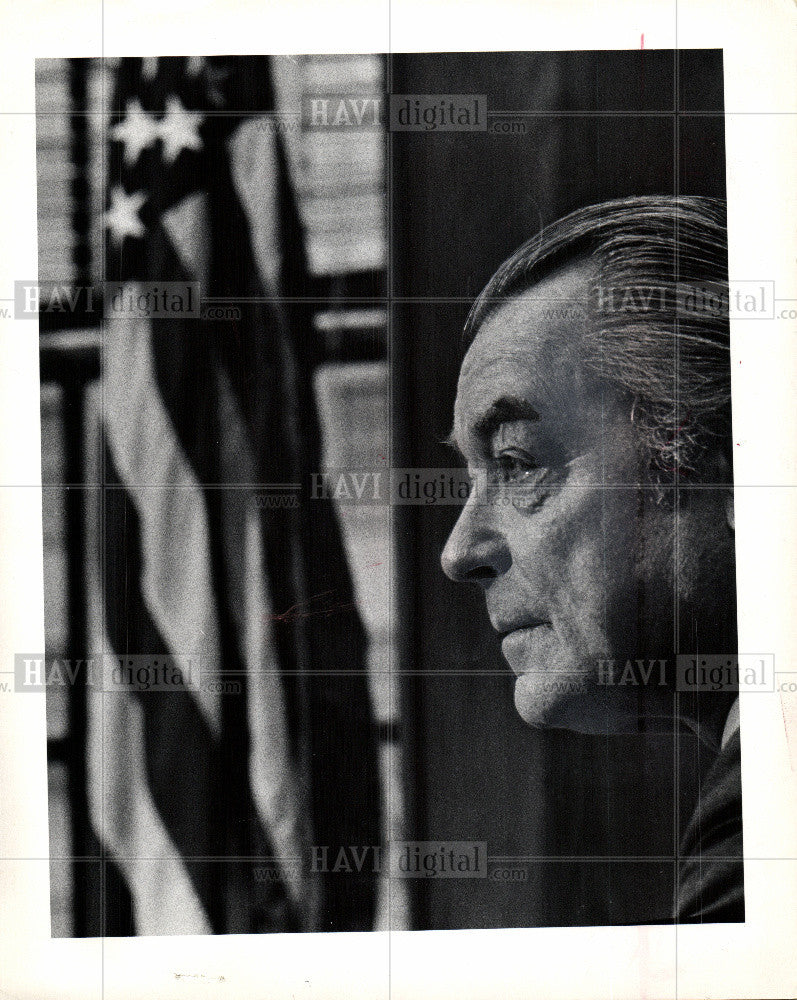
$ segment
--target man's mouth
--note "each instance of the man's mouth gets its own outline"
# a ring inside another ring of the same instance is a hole
[[[503,656],[515,674],[519,677],[531,668],[531,662],[529,658],[529,643],[536,642],[535,636],[540,635],[542,630],[551,628],[551,623],[543,620],[527,620],[500,629],[501,645]]]
[[[541,620],[532,619],[504,626],[499,623],[496,628],[502,642],[508,636],[514,633],[524,631],[531,631],[539,627],[552,625],[549,621]]]

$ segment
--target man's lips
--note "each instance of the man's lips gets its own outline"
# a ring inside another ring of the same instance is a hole
[[[504,657],[514,673],[519,677],[530,669],[528,654],[527,643],[532,641],[532,636],[539,634],[539,630],[551,627],[551,623],[541,620],[529,620],[505,627],[500,631],[502,652]]]
[[[515,632],[521,631],[532,630],[542,626],[551,625],[549,621],[533,619],[530,619],[510,624],[503,624],[499,622],[493,626],[497,631],[502,641],[509,635]]]

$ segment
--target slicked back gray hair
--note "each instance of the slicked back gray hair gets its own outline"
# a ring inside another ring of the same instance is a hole
[[[707,450],[719,447],[731,461],[731,417],[726,218],[724,201],[698,196],[642,196],[615,200],[582,208],[551,224],[519,248],[500,267],[474,303],[464,329],[469,343],[487,318],[508,299],[519,295],[561,267],[583,258],[595,263],[595,285],[591,290],[584,336],[588,367],[629,395],[633,417],[653,475],[662,483],[704,476]]]

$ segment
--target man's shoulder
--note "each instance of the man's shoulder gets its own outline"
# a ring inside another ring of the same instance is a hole
[[[679,922],[744,922],[743,855],[741,794],[741,752],[739,731],[736,731],[721,750],[702,787],[697,806],[681,841],[675,919]]]

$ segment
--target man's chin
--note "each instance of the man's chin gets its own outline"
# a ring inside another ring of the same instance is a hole
[[[631,733],[637,731],[638,715],[636,699],[629,698],[627,693],[608,689],[598,684],[594,676],[575,671],[571,672],[557,672],[554,676],[532,672],[521,674],[516,680],[514,696],[515,708],[524,722],[537,729],[555,728],[590,735]]]

